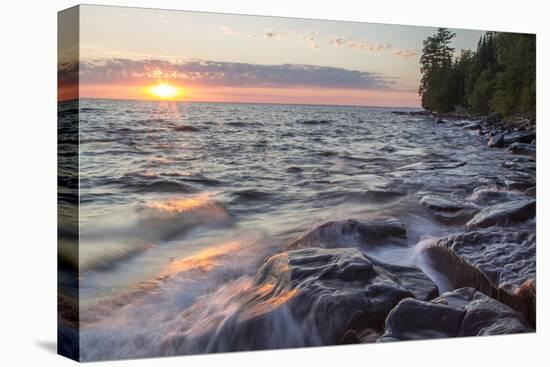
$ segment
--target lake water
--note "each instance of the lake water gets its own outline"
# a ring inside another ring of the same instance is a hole
[[[505,163],[518,158],[499,149],[490,149],[475,130],[465,130],[460,124],[435,124],[431,118],[392,114],[393,109],[357,107],[90,100],[80,100],[80,269],[81,349],[84,360],[168,355],[171,349],[163,342],[170,334],[183,332],[190,338],[206,317],[192,305],[206,296],[213,307],[238,288],[245,287],[266,257],[281,251],[281,245],[320,222],[349,218],[364,219],[389,216],[399,218],[407,227],[407,240],[387,244],[369,255],[388,262],[418,266],[437,283],[441,292],[449,288],[447,280],[433,269],[417,250],[422,239],[455,232],[464,228],[463,223],[442,222],[419,204],[425,194],[436,194],[475,206],[475,194],[481,190],[505,191],[510,195],[522,195],[521,191],[534,184],[534,165],[532,172],[509,169]],[[223,318],[226,311],[222,308],[207,315],[213,320]]]

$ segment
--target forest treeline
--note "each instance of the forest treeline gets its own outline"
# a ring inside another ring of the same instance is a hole
[[[457,57],[451,43],[456,34],[445,28],[439,28],[435,34],[427,38],[423,44],[423,52],[420,60],[422,77],[419,89],[423,108],[437,113],[464,112],[479,115],[485,115],[492,112],[499,112],[502,116],[510,118],[519,116],[527,118],[535,118],[536,80],[536,35],[498,32],[487,32],[480,38],[476,51],[462,50]]]

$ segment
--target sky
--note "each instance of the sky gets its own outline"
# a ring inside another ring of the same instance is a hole
[[[62,73],[78,73],[81,98],[148,99],[171,99],[188,101],[327,104],[418,107],[420,103],[417,91],[420,78],[419,61],[423,40],[436,31],[436,27],[423,27],[302,19],[101,6],[83,5],[80,9],[79,39],[80,43],[78,68],[60,52],[59,60]],[[457,33],[453,43],[457,53],[462,49],[474,49],[484,30],[452,30]]]

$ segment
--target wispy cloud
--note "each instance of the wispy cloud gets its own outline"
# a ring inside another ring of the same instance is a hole
[[[221,27],[222,32],[228,35],[253,39],[264,39],[280,41],[286,41],[305,43],[309,48],[315,49],[319,47],[319,42],[317,38],[318,33],[314,31],[306,31],[301,33],[291,30],[275,30],[270,28],[262,31],[247,33],[238,31],[231,27],[225,26]]]
[[[413,49],[394,49],[393,52],[394,55],[398,57],[407,58],[415,57],[418,56],[418,51]]]
[[[189,60],[173,61],[154,59],[134,60],[119,58],[88,60],[80,63],[80,82],[94,84],[115,83],[151,83],[161,80],[166,80],[193,85],[210,86],[251,87],[294,87],[360,89],[369,90],[389,90],[396,83],[393,78],[372,72],[332,67],[298,64],[289,64],[271,65],[227,62],[222,62],[207,60]]]
[[[372,52],[380,52],[389,51],[394,56],[404,58],[416,57],[418,55],[418,51],[413,49],[403,49],[394,47],[392,44],[386,43],[378,43],[363,39],[356,39],[348,37],[330,37],[328,40],[328,44],[332,46],[346,48],[351,49],[362,50]]]
[[[265,39],[281,41],[289,40],[288,41],[305,43],[310,49],[317,49],[323,47],[335,47],[353,50],[378,53],[383,52],[389,52],[391,55],[402,58],[408,58],[418,56],[418,51],[413,49],[402,49],[394,47],[392,44],[375,42],[365,39],[355,38],[343,36],[334,36],[320,37],[318,33],[313,31],[308,31],[301,33],[291,30],[277,30],[269,29],[259,32],[247,33],[238,31],[231,27],[223,26],[220,28],[226,35],[256,39]]]
[[[371,51],[383,51],[388,50],[392,48],[392,44],[383,44],[361,39],[355,39],[347,37],[330,37],[327,44],[338,47],[343,47],[351,49],[357,49]]]

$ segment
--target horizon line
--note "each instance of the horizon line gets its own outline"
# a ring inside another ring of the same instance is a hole
[[[192,104],[190,103],[213,104],[247,104],[270,105],[285,105],[308,106],[346,107],[375,108],[407,108],[412,109],[425,110],[421,107],[415,106],[404,106],[400,105],[390,106],[366,105],[346,104],[307,103],[299,103],[259,102],[250,102],[244,101],[240,102],[234,101],[230,101],[226,102],[222,101],[211,101],[203,100],[197,101],[175,100],[148,99],[144,98],[141,99],[137,98],[119,98],[97,97],[78,97],[64,100],[58,100],[58,103],[68,102],[78,100],[99,100],[120,101],[165,102],[185,103]]]

